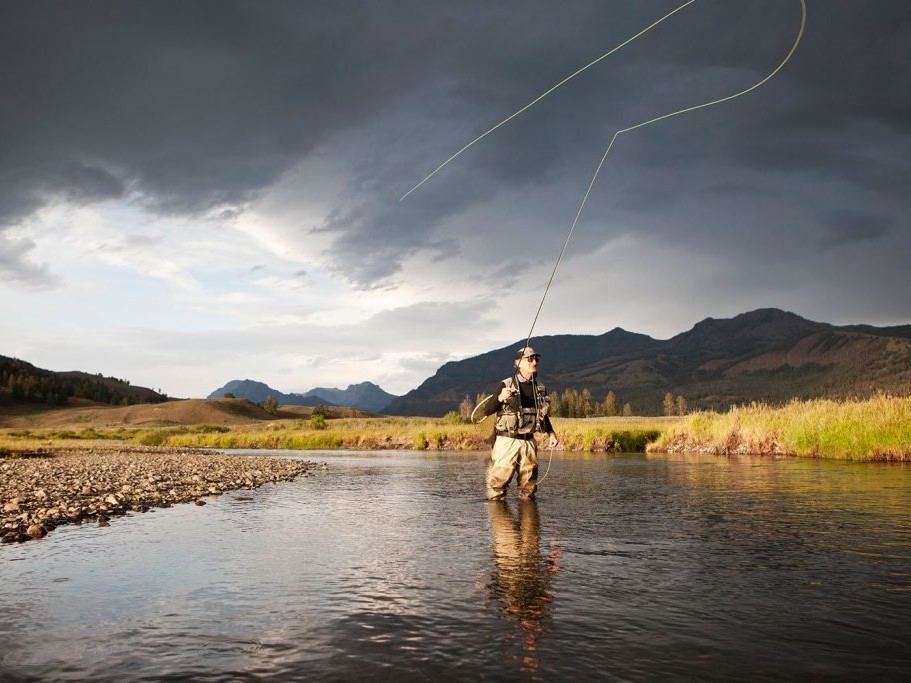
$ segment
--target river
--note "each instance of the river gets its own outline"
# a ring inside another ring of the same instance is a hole
[[[0,681],[13,681],[508,680],[899,681],[911,673],[911,466],[793,459],[583,454],[556,455],[534,503],[483,501],[485,453],[236,451],[326,462],[329,470],[304,478],[209,498],[206,506],[186,505],[113,519],[110,527],[62,526],[40,541],[0,547]]]

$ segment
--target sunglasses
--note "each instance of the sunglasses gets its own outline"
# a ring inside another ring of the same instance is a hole
[[[539,362],[540,358],[539,356],[528,356],[523,359],[529,362]]]

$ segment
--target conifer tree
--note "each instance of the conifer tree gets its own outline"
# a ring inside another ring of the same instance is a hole
[[[592,396],[590,391],[587,387],[582,390],[580,401],[581,416],[587,418],[592,416],[594,412],[592,401]]]
[[[559,392],[554,392],[553,394],[549,394],[548,396],[550,408],[549,411],[551,416],[558,416],[562,417],[562,406]]]
[[[616,416],[618,413],[617,399],[615,394],[612,390],[607,393],[605,398],[603,411],[605,416],[611,417]]]

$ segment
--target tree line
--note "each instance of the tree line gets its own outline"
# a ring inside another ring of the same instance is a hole
[[[554,417],[574,418],[628,416],[634,415],[634,409],[630,401],[621,403],[614,391],[610,390],[599,400],[595,398],[587,386],[580,391],[572,388],[566,389],[562,392],[556,391],[549,394],[550,402],[550,415]],[[663,411],[667,416],[688,414],[687,401],[683,395],[666,392],[663,403]],[[465,419],[469,418],[475,406],[485,398],[485,394],[478,394],[473,402],[467,394],[459,406],[459,415]]]
[[[166,395],[149,392],[149,401],[140,401],[134,393],[117,388],[117,383],[128,388],[129,382],[112,378],[106,379],[101,375],[76,377],[64,376],[50,371],[38,369],[25,362],[10,358],[0,357],[0,397],[15,403],[43,403],[50,406],[65,405],[70,397],[89,399],[93,401],[115,405],[128,405],[141,402],[161,402],[168,400]]]

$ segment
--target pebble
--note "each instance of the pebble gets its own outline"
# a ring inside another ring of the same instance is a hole
[[[0,459],[0,540],[5,543],[39,539],[61,524],[97,521],[98,526],[108,526],[110,518],[131,511],[142,512],[179,503],[205,505],[204,496],[219,495],[228,490],[257,488],[265,483],[292,479],[304,475],[315,468],[315,464],[304,460],[225,455],[216,451],[201,449],[158,447],[105,448],[58,451],[42,457]]]

